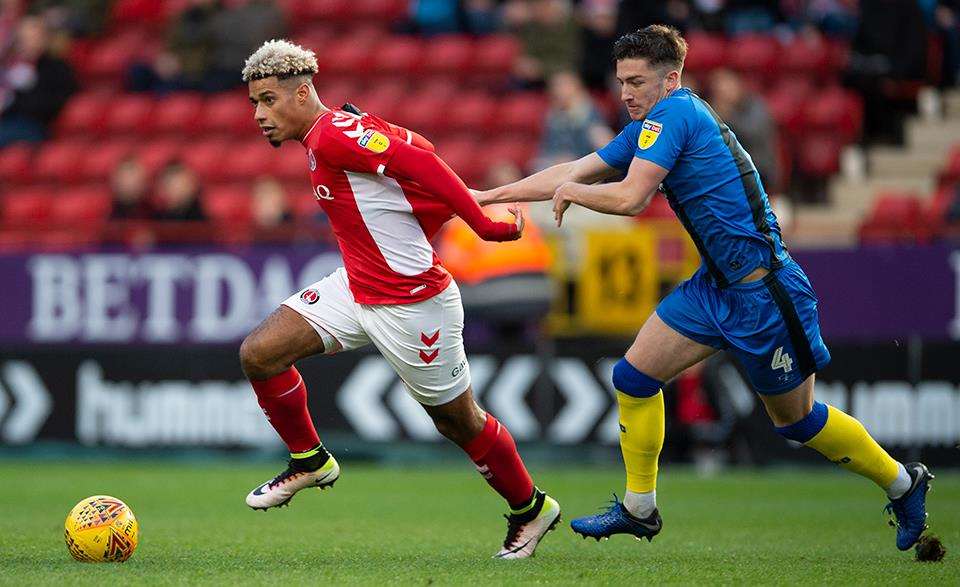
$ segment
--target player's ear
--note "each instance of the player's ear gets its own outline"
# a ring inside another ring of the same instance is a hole
[[[669,70],[665,78],[666,88],[671,91],[679,87],[680,87],[680,70]]]
[[[305,82],[297,86],[296,95],[298,103],[302,104],[306,101],[310,94],[309,84]]]

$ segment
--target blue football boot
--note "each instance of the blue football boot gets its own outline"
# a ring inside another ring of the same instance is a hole
[[[910,489],[899,498],[890,501],[885,508],[885,513],[895,515],[895,520],[890,520],[890,525],[897,529],[896,543],[898,550],[905,551],[913,547],[927,527],[926,520],[927,515],[925,506],[926,494],[930,487],[929,483],[934,477],[922,463],[909,463],[904,465],[912,481]]]
[[[649,542],[662,530],[662,520],[656,508],[648,517],[641,519],[634,516],[628,511],[614,494],[611,504],[607,510],[595,515],[578,518],[571,521],[571,529],[585,538],[592,537],[598,541],[602,538],[607,538],[615,534],[631,534],[639,540],[645,537]]]

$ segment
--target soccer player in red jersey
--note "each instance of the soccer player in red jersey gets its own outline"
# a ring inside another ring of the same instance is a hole
[[[314,354],[332,354],[373,343],[435,423],[439,432],[462,448],[474,462],[479,472],[510,506],[507,536],[497,557],[511,559],[531,556],[540,540],[560,519],[559,503],[534,486],[508,430],[474,401],[462,336],[463,312],[459,289],[434,252],[429,239],[454,215],[460,216],[483,240],[508,241],[521,237],[524,217],[515,209],[515,223],[495,222],[486,217],[463,182],[433,151],[433,146],[424,137],[371,115],[330,109],[322,105],[311,79],[318,69],[315,53],[286,41],[276,40],[263,44],[247,61],[243,71],[257,124],[273,147],[291,139],[303,143],[315,198],[328,216],[344,261],[344,267],[287,299],[243,341],[240,351],[241,364],[270,422],[292,453],[287,470],[255,488],[245,499],[250,508],[265,509],[286,504],[299,489],[332,486],[341,473],[338,463],[321,444],[307,407],[305,383],[292,363]]]

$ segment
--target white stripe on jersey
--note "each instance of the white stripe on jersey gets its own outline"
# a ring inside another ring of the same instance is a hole
[[[398,182],[392,178],[345,171],[359,211],[368,231],[391,270],[405,276],[418,276],[433,267],[433,250]]]

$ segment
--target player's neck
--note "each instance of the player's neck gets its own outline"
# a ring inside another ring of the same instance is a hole
[[[324,106],[321,102],[317,101],[312,110],[311,116],[307,117],[307,122],[298,134],[299,140],[301,143],[305,139],[307,134],[313,129],[320,116],[331,110]]]

